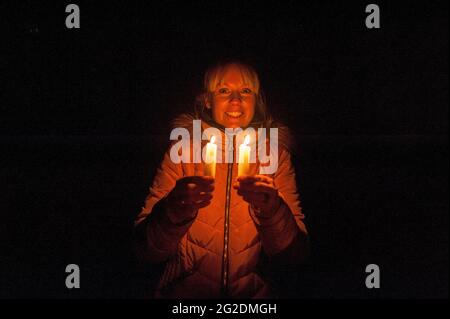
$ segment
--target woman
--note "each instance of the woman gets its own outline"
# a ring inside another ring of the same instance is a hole
[[[280,272],[296,271],[308,254],[308,241],[295,180],[295,175],[287,143],[289,135],[284,127],[278,127],[281,144],[278,150],[278,170],[272,175],[259,175],[260,162],[250,164],[248,175],[238,176],[238,163],[217,163],[215,177],[203,176],[204,163],[174,163],[167,152],[154,180],[145,204],[135,223],[137,236],[136,245],[139,256],[152,263],[164,263],[164,270],[154,297],[167,298],[260,298],[277,297],[283,293],[276,280]],[[215,126],[223,133],[225,128],[268,128],[276,126],[268,114],[263,98],[257,73],[248,65],[237,62],[226,62],[212,67],[205,73],[204,92],[197,98],[198,104],[194,115],[183,115],[175,121],[175,127],[185,127],[192,130],[192,119],[202,120],[202,129]],[[226,152],[222,142],[218,147],[218,152]]]

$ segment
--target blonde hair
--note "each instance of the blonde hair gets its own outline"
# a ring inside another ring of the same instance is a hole
[[[240,62],[232,61],[225,63],[221,63],[215,66],[208,69],[205,74],[204,79],[204,87],[205,91],[209,92],[213,92],[222,82],[226,71],[232,66],[237,67],[245,83],[250,86],[253,91],[258,95],[260,88],[260,84],[258,75],[256,71],[250,65],[246,65]]]
[[[250,65],[234,60],[230,60],[228,61],[220,62],[214,65],[207,70],[204,75],[203,92],[196,98],[196,114],[199,115],[209,111],[206,106],[206,102],[212,100],[213,91],[222,83],[224,75],[228,68],[233,66],[238,68],[245,83],[250,86],[254,93],[256,98],[255,113],[254,117],[252,121],[253,126],[262,126],[266,127],[271,121],[271,117],[268,112],[264,96],[260,86],[260,82],[259,77],[255,69]]]

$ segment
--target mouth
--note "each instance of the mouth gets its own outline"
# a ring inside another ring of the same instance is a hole
[[[243,114],[242,112],[225,112],[225,113],[228,117],[236,119],[240,118]]]

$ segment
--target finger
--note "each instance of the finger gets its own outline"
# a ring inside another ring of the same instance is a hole
[[[232,187],[234,187],[232,188],[239,190],[237,189],[241,189],[243,184],[242,184],[239,182],[234,182]]]
[[[245,196],[251,193],[253,193],[253,192],[240,189],[238,189],[237,192],[238,195],[241,196]]]
[[[206,185],[198,186],[198,190],[202,191],[200,192],[205,192],[210,193],[214,191],[215,187],[215,185],[213,184],[209,185]]]
[[[246,183],[239,183],[238,187],[243,189],[252,188],[258,186],[263,186],[272,188],[274,187],[270,184],[263,182],[256,181],[258,182]]]
[[[210,176],[187,176],[177,181],[181,185],[190,184],[190,183],[198,185],[209,185],[214,183],[214,178]]]
[[[190,196],[189,195],[186,199],[187,202],[196,203],[200,201],[208,201],[212,199],[213,198],[212,194],[208,193],[204,193],[202,194],[197,194]]]
[[[256,182],[256,183],[243,186],[243,187],[240,188],[245,191],[260,192],[271,194],[275,194],[277,193],[277,189],[272,186],[262,182]]]
[[[244,176],[239,176],[237,179],[238,182],[243,183],[252,183],[260,180],[259,179],[257,176],[258,175],[242,175]]]
[[[255,182],[253,185],[256,187],[268,187],[272,189],[275,189],[274,185],[272,184],[274,183],[263,181],[258,181],[260,182]]]
[[[245,189],[243,190],[249,189],[250,186],[254,184],[254,180],[253,182],[240,182],[238,181],[233,184],[233,188],[238,190],[239,189]]]
[[[188,184],[177,187],[176,193],[181,196],[188,195],[193,195],[198,194],[203,192],[205,193],[209,193],[213,192],[215,188],[213,184],[209,185],[199,185],[190,183]]]
[[[274,183],[273,182],[273,178],[270,177],[265,175],[261,175],[257,174],[258,175],[249,175],[239,176],[237,179],[237,181],[247,183],[255,182],[260,181],[266,182],[270,184]]]
[[[194,204],[190,205],[195,209],[197,210],[199,209],[207,206],[210,205],[211,201],[204,201]]]
[[[266,203],[267,199],[267,195],[262,193],[248,193],[243,196],[243,197],[247,202],[256,203]]]
[[[264,175],[256,175],[256,177],[258,177],[260,182],[264,182],[271,185],[274,185],[274,179],[268,176]]]
[[[276,193],[276,191],[271,185],[263,184],[257,184],[259,185],[252,184],[248,184],[244,185],[240,185],[237,189],[243,192],[247,192],[266,193],[271,194]]]
[[[186,195],[182,196],[178,196],[175,201],[178,206],[187,206],[195,204],[204,201],[209,201],[213,198],[212,194],[208,193],[202,193],[204,194]]]
[[[261,175],[259,175],[263,177],[253,177],[241,180],[241,181],[238,180],[235,184],[239,185],[236,187],[246,187],[250,185],[265,185],[271,187],[275,187],[273,180],[273,179]]]
[[[237,191],[238,195],[243,196],[248,194],[252,194],[257,192],[254,192],[254,191],[242,188],[241,188],[237,189]],[[257,193],[262,193],[263,192],[259,192]]]
[[[263,209],[267,208],[267,203],[266,203],[262,201],[258,201],[246,198],[244,200],[250,205],[258,209]]]
[[[252,204],[260,206],[262,205],[266,205],[271,202],[274,197],[266,193],[243,192],[242,192],[238,192],[238,195],[242,196],[243,199],[248,202]]]

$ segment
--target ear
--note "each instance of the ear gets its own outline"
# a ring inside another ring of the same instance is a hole
[[[206,108],[211,109],[211,104],[208,98],[208,95],[205,95],[204,97],[204,101]]]

